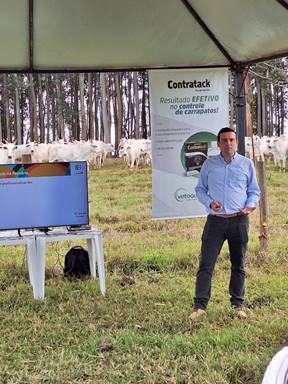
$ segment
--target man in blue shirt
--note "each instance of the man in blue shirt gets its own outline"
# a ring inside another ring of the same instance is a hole
[[[235,131],[230,128],[222,128],[218,134],[217,140],[221,153],[217,156],[206,160],[201,169],[199,181],[195,189],[197,197],[206,207],[208,215],[202,236],[202,242],[200,262],[196,280],[196,289],[194,301],[194,309],[191,316],[192,321],[204,314],[211,294],[211,283],[212,275],[216,261],[225,240],[228,241],[231,265],[231,274],[229,288],[231,305],[235,309],[237,317],[244,318],[248,317],[243,309],[245,274],[244,266],[248,240],[248,215],[257,207],[260,196],[260,190],[256,178],[255,168],[252,161],[237,153],[237,139]]]

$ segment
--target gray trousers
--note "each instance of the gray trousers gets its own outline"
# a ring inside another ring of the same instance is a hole
[[[206,309],[211,295],[211,280],[216,261],[225,240],[228,241],[231,265],[231,272],[229,289],[231,305],[234,307],[241,307],[244,301],[245,285],[245,256],[247,248],[249,224],[248,216],[239,216],[231,218],[225,218],[209,215],[204,228],[202,236],[202,244],[200,261],[196,279],[196,289],[194,301],[194,308]]]

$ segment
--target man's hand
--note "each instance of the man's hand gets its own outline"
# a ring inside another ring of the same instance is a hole
[[[244,208],[243,208],[239,210],[242,215],[248,215],[257,208],[253,207],[246,207]]]
[[[222,210],[222,208],[221,204],[217,201],[213,201],[210,203],[210,207],[213,211],[217,212],[221,210]]]

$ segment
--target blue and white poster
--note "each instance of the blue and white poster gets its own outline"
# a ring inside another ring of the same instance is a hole
[[[174,219],[206,216],[205,208],[198,200],[195,194],[195,188],[199,178],[199,174],[202,164],[207,158],[220,154],[217,145],[217,134],[220,129],[229,125],[228,68],[210,68],[208,69],[167,70],[149,70],[151,130],[152,128],[152,219]]]

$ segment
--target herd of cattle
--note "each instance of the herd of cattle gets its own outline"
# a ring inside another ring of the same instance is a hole
[[[19,163],[23,162],[25,158],[34,163],[45,162],[51,162],[86,161],[91,165],[99,168],[103,166],[106,158],[109,153],[116,153],[114,145],[110,143],[104,143],[103,141],[93,140],[88,142],[80,141],[75,141],[66,143],[60,141],[49,144],[42,143],[38,144],[33,142],[19,145],[5,141],[5,143],[0,143],[0,164]],[[151,164],[151,140],[139,139],[141,140],[131,139],[121,139],[118,149],[118,153],[119,157],[126,161],[130,168],[136,167],[142,162],[146,164]]]
[[[18,145],[14,143],[5,142],[0,144],[0,163],[22,163],[24,156],[29,156],[32,162],[81,161],[88,161],[90,165],[100,168],[102,167],[109,153],[116,154],[127,163],[130,168],[138,167],[139,163],[151,165],[152,161],[151,150],[151,139],[127,139],[121,138],[117,152],[113,144],[95,140],[85,142],[81,141],[77,141],[65,143],[60,141],[49,144],[39,144],[31,142],[30,143]],[[272,157],[276,166],[281,170],[285,170],[288,153],[288,136],[274,136],[270,137],[266,136],[261,137],[253,135],[253,138],[249,137],[245,137],[245,155],[251,159],[255,157],[255,159],[270,162],[270,158]]]

